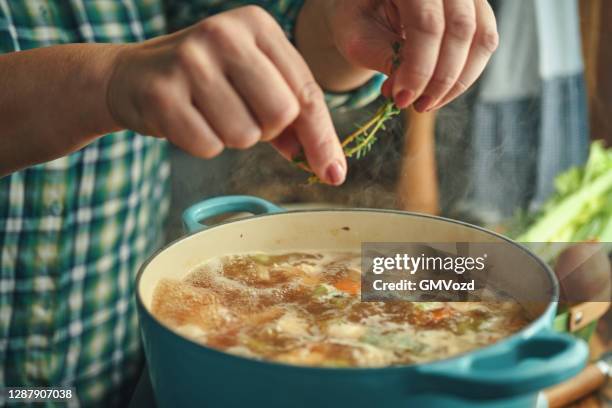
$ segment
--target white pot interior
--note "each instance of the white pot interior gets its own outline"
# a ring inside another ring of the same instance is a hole
[[[336,250],[360,250],[362,242],[473,242],[486,243],[507,241],[497,235],[460,223],[443,219],[398,212],[367,210],[323,210],[319,211],[290,212],[229,222],[189,236],[176,242],[159,252],[144,266],[138,288],[144,306],[149,309],[154,288],[159,280],[165,277],[182,278],[197,266],[210,258],[225,255],[257,251],[267,252],[317,249]],[[522,299],[543,299],[542,293],[552,292],[553,282],[535,258],[530,258],[519,246],[503,245],[494,256],[501,262],[513,262],[520,256],[532,265],[530,273],[524,274],[518,269],[515,274],[500,273],[494,279],[511,294],[518,293]],[[547,302],[540,302],[536,306],[529,304],[524,305],[538,315],[552,298],[546,297]]]

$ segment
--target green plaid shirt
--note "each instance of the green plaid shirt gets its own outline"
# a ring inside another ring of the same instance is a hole
[[[71,155],[0,178],[0,386],[75,386],[79,397],[72,405],[117,405],[128,401],[130,389],[139,373],[142,360],[134,299],[134,276],[139,266],[162,240],[162,227],[167,212],[169,165],[164,141],[125,130],[104,137]],[[157,36],[166,31],[165,14],[160,0],[21,0],[0,0],[0,52],[10,52],[57,44],[81,42],[134,42]],[[243,1],[200,0],[169,3],[167,11],[176,27],[208,15],[247,3]],[[271,11],[290,35],[302,1],[254,1]],[[331,106],[362,104],[376,96],[382,79],[376,76],[365,88],[342,95],[327,95]]]

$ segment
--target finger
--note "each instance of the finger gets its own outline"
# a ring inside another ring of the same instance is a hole
[[[175,115],[176,121],[174,127],[176,131],[172,140],[177,146],[193,155],[204,158],[212,158],[220,154],[224,149],[224,145],[210,126],[197,109],[192,105],[190,105]]]
[[[295,123],[297,137],[303,147],[308,163],[313,171],[321,180],[332,185],[341,185],[346,177],[347,166],[345,157],[320,88],[313,80],[302,85],[298,98],[301,106],[301,113]]]
[[[184,46],[181,58],[187,60],[183,65],[190,78],[191,94],[195,105],[209,123],[214,131],[227,147],[242,149],[250,148],[260,140],[262,132],[259,126],[242,99],[219,68],[210,64],[205,57],[201,46],[193,46],[185,52],[188,46]]]
[[[301,150],[301,146],[299,141],[293,128],[288,128],[278,137],[271,141],[272,146],[287,160],[291,161],[297,156],[298,156]]]
[[[300,113],[293,125],[298,139],[303,147],[304,152],[311,169],[322,181],[334,185],[339,185],[343,183],[346,176],[346,160],[324,99],[323,93],[306,64],[300,55],[282,35],[282,31],[279,30],[282,41],[266,33],[258,39],[259,46],[279,70],[289,85],[297,99],[300,107]]]
[[[433,75],[423,93],[413,105],[418,112],[425,112],[448,93],[456,82],[465,65],[476,29],[476,21],[474,0],[444,0],[445,14],[445,31],[437,64]]]
[[[498,45],[499,41],[495,17],[492,9],[486,0],[475,0],[475,4],[477,27],[468,57],[467,62],[454,86],[451,89],[432,109],[438,109],[453,100],[461,94],[475,82],[482,73],[485,67]]]
[[[300,109],[297,99],[283,77],[269,59],[262,53],[258,51],[250,53],[243,61],[235,61],[228,63],[228,76],[234,87],[255,117],[262,132],[261,139],[267,141],[275,138],[297,118]]]
[[[197,93],[196,100],[196,105],[227,147],[239,149],[246,149],[251,147],[261,140],[261,130],[245,104],[236,92],[225,78],[221,77],[217,82],[214,87],[204,87]]]
[[[214,131],[196,108],[190,103],[181,103],[181,99],[185,100],[188,97],[182,98],[173,98],[167,94],[167,89],[160,98],[165,98],[165,102],[159,103],[152,101],[155,107],[155,114],[149,117],[157,118],[157,132],[165,137],[174,144],[183,150],[195,156],[203,158],[211,158],[220,154],[225,147]]]
[[[411,104],[420,96],[433,75],[439,53],[445,25],[443,4],[441,0],[394,0],[399,11],[406,39],[403,43],[400,56],[401,63],[397,70],[392,93],[396,104],[400,108],[404,108]]]
[[[393,86],[395,79],[395,74],[390,74],[392,75],[388,77],[383,84],[381,91],[381,92],[386,98],[390,98],[392,96],[392,92]]]

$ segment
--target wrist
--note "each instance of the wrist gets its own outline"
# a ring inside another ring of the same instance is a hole
[[[129,54],[134,47],[138,46],[138,44],[121,44],[113,47],[108,56],[108,65],[105,71],[104,84],[104,105],[105,109],[104,113],[107,123],[116,129],[126,128],[120,119],[119,108],[117,101],[115,100],[118,93],[117,89],[129,84],[120,84],[121,81],[119,73]]]

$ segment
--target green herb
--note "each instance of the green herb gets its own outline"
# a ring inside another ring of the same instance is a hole
[[[386,130],[385,125],[389,119],[401,113],[401,110],[397,108],[391,98],[387,98],[385,102],[367,122],[361,125],[351,134],[346,137],[342,143],[344,154],[347,158],[361,159],[369,153],[378,139],[377,135],[380,130]],[[308,180],[309,185],[322,182],[313,172],[302,153],[292,161],[303,170],[311,174]],[[395,70],[401,63],[400,57],[401,43],[395,41],[392,45],[393,53],[392,69]]]
[[[412,306],[421,311],[430,311],[440,309],[444,307],[445,306],[443,302],[435,302],[431,301],[433,302],[412,302]]]
[[[255,261],[255,262],[264,265],[269,265],[271,260],[270,256],[269,256],[265,254],[255,254],[250,257]]]
[[[316,287],[313,292],[313,296],[317,297],[324,296],[328,294],[328,290],[325,285],[321,284]]]

